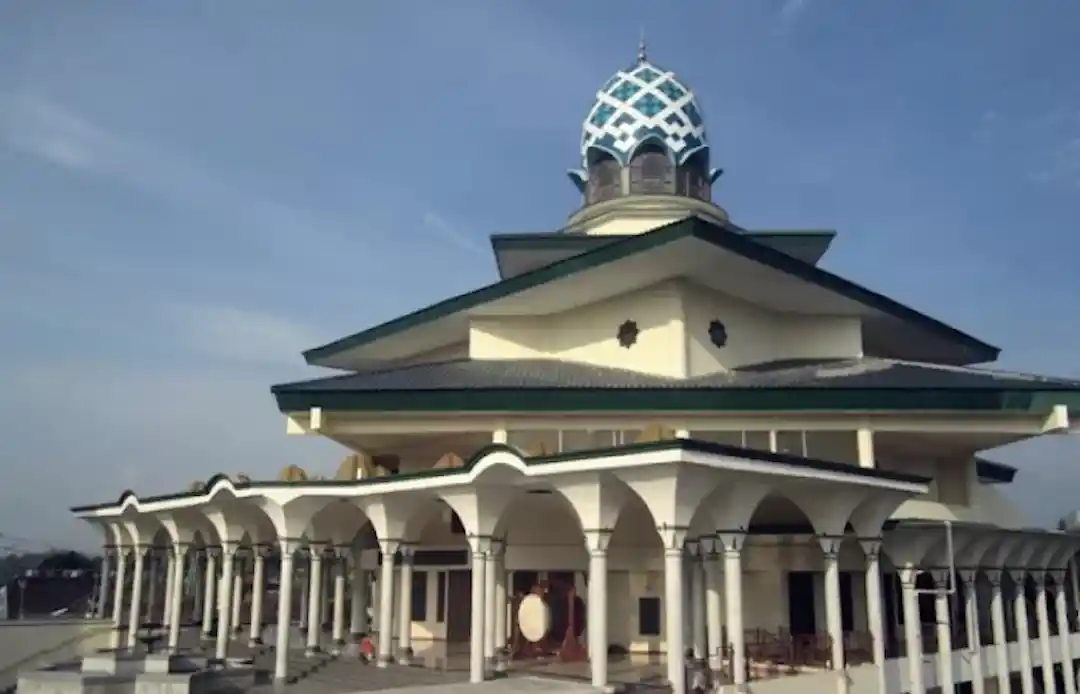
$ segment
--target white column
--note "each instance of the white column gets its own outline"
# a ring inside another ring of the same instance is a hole
[[[155,619],[155,611],[157,594],[159,551],[157,547],[152,547],[147,553],[145,564],[147,569],[148,577],[146,588],[146,600],[145,611],[142,618],[147,622],[153,622]]]
[[[585,534],[587,548],[589,552],[589,572],[587,606],[587,632],[589,647],[592,686],[601,690],[608,686],[608,603],[607,584],[608,580],[607,553],[611,536],[611,529],[587,530]]]
[[[322,605],[322,598],[321,594],[323,581],[322,574],[323,555],[325,547],[321,544],[311,544],[309,548],[310,560],[310,573],[309,577],[310,591],[308,606],[308,628],[305,655],[310,656],[317,654],[320,650],[320,641],[322,629],[321,617]]]
[[[118,547],[116,557],[116,571],[112,612],[113,631],[111,639],[111,644],[114,649],[120,647],[120,631],[122,626],[125,591],[127,558],[131,548]]]
[[[877,669],[876,674],[879,692],[886,692],[887,688],[884,670],[885,656],[885,638],[881,582],[880,557],[882,540],[879,536],[874,538],[861,538],[859,542],[864,554],[864,576],[868,630],[871,636],[873,661]]]
[[[505,565],[506,548],[504,540],[499,546],[499,550],[495,557],[496,573],[495,596],[495,650],[497,667],[503,668],[503,654],[508,642],[508,618],[507,573]]]
[[[378,655],[378,667],[387,667],[393,658],[393,614],[394,592],[393,588],[395,556],[401,541],[388,539],[380,541],[382,557],[381,572],[378,585],[380,591],[379,612]]]
[[[486,554],[483,578],[485,599],[484,620],[484,648],[486,668],[493,672],[495,664],[495,641],[494,634],[496,619],[495,591],[496,585],[496,565],[494,555],[498,541],[492,540],[490,549]]]
[[[167,557],[165,557],[166,574],[165,579],[165,589],[163,598],[162,615],[162,625],[171,625],[172,602],[171,597],[173,593],[175,574],[175,548],[171,546],[167,550]]]
[[[923,650],[921,640],[921,621],[916,591],[916,583],[919,571],[909,564],[898,570],[902,590],[901,594],[904,622],[905,644],[905,655],[908,661],[911,694],[925,694],[922,666],[923,662]]]
[[[310,581],[310,564],[307,553],[302,555],[303,566],[299,572],[299,576],[301,581],[299,627],[301,632],[306,634],[308,627],[309,608],[311,588]]]
[[[844,537],[821,536],[818,539],[823,552],[824,570],[824,586],[827,630],[829,635],[832,669],[838,671],[845,669],[845,658],[843,636],[842,607],[840,593],[839,553]]]
[[[207,548],[206,555],[206,564],[204,582],[204,596],[202,622],[202,634],[204,638],[210,638],[212,633],[214,609],[216,604],[217,572],[217,558],[220,548]]]
[[[183,543],[173,545],[169,565],[172,569],[170,578],[167,582],[170,588],[166,595],[170,618],[169,625],[168,648],[175,653],[179,648],[180,629],[182,618],[182,608],[184,593],[183,579],[184,575],[185,560],[188,550],[188,545]]]
[[[704,564],[705,560],[705,554],[704,549],[700,542],[694,542],[695,551],[689,558],[691,582],[690,583],[692,592],[690,598],[694,656],[699,663],[704,663],[708,657],[708,640],[706,618],[706,585]]]
[[[354,551],[352,557],[351,600],[350,633],[354,641],[359,641],[359,637],[368,633],[367,604],[369,579],[366,571],[362,568],[360,552]]]
[[[932,575],[937,592],[934,597],[938,660],[938,677],[942,692],[953,692],[955,688],[955,679],[952,665],[951,614],[948,595],[944,592],[948,587],[950,581],[949,572],[942,570],[933,570]]]
[[[486,589],[485,591],[486,553],[490,546],[491,538],[471,537],[469,541],[472,555],[471,560],[471,619],[470,650],[470,683],[479,683],[485,681],[485,658],[484,641]]]
[[[332,571],[324,571],[322,577],[322,584],[320,587],[320,594],[321,598],[318,623],[321,636],[330,619],[331,615],[331,598],[333,594],[333,576]]]
[[[722,532],[717,534],[717,539],[722,545],[724,557],[725,609],[726,623],[731,651],[730,657],[732,682],[739,688],[745,686],[747,673],[745,653],[745,634],[743,625],[742,576],[742,565],[741,552],[745,539],[745,533],[731,532]]]
[[[684,561],[686,528],[659,527],[658,530],[664,543],[664,605],[665,621],[664,638],[666,642],[667,675],[673,694],[686,694],[685,665],[684,617],[686,612],[684,604]]]
[[[205,548],[201,548],[192,555],[192,576],[194,592],[192,608],[190,619],[193,622],[199,622],[201,618],[205,596],[204,590],[205,562]]]
[[[344,633],[345,623],[345,593],[346,583],[345,566],[347,547],[339,547],[335,549],[334,568],[334,581],[332,631],[331,635],[336,653],[340,653],[345,645]]]
[[[1057,694],[1053,663],[1054,663],[1051,639],[1049,614],[1047,597],[1046,572],[1042,571],[1035,571],[1032,575],[1037,587],[1036,598],[1036,604],[1037,622],[1042,660],[1042,666],[1043,694]]]
[[[279,593],[276,632],[274,681],[279,688],[287,681],[288,673],[289,639],[291,628],[291,616],[292,594],[294,571],[294,555],[299,544],[293,540],[285,539],[280,542],[280,566]]]
[[[984,694],[985,689],[984,674],[984,668],[982,662],[982,647],[980,635],[979,613],[977,587],[977,569],[964,569],[959,571],[959,577],[964,587],[964,608],[966,628],[968,636],[967,649],[969,653],[973,694]]]
[[[1075,671],[1072,666],[1073,656],[1071,649],[1067,604],[1064,582],[1066,574],[1065,570],[1057,570],[1052,573],[1055,609],[1059,640],[1062,654],[1062,665],[1065,694],[1077,694]]]
[[[230,635],[230,620],[232,609],[232,594],[237,542],[223,541],[221,559],[222,573],[220,589],[221,593],[218,603],[218,621],[216,637],[215,656],[216,660],[226,660],[228,653],[228,646]]]
[[[241,619],[242,606],[244,597],[244,574],[247,569],[247,562],[245,557],[237,556],[234,560],[234,572],[232,588],[231,614],[230,619],[231,632],[230,637],[235,636],[240,634],[242,630]]]
[[[399,571],[400,584],[399,617],[399,623],[398,628],[399,634],[397,654],[399,663],[410,664],[412,654],[411,641],[411,633],[413,617],[412,610],[412,589],[414,558],[414,547],[403,543],[400,548],[401,560]]]
[[[148,547],[144,545],[136,545],[134,549],[134,565],[131,602],[128,625],[127,644],[128,649],[134,649],[137,643],[137,633],[141,618],[142,588],[144,575],[144,563]]]
[[[265,546],[256,546],[253,562],[252,598],[250,618],[249,647],[254,648],[263,644],[262,637],[263,615],[263,604],[265,589],[265,560],[269,548]],[[288,599],[284,597],[280,599]]]
[[[100,566],[100,571],[98,589],[98,597],[94,612],[94,616],[99,620],[105,618],[105,614],[107,598],[109,591],[109,577],[111,569],[111,561],[116,549],[110,545],[106,545],[103,550],[102,559]]]
[[[997,689],[999,694],[1011,694],[1011,684],[1008,657],[1008,646],[1002,586],[1003,573],[1002,569],[988,569],[984,571],[992,587],[991,599],[991,620],[995,653]]]
[[[1014,615],[1017,631],[1017,649],[1019,653],[1019,670],[1022,694],[1035,694],[1034,685],[1034,678],[1031,659],[1029,622],[1025,586],[1025,580],[1027,573],[1025,569],[1008,570],[1013,580],[1013,599]]]
[[[705,552],[703,559],[703,567],[705,574],[705,603],[707,642],[707,651],[710,658],[722,659],[724,645],[722,641],[722,607],[723,603],[720,584],[722,574],[720,570],[719,559],[716,549],[716,538],[707,538],[702,540],[702,548]]]

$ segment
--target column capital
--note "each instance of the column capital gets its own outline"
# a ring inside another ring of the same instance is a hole
[[[972,587],[976,582],[979,569],[976,567],[965,567],[961,568],[957,568],[956,573],[965,586]]]
[[[715,535],[717,545],[717,549],[725,554],[737,554],[741,552],[744,546],[747,534],[744,530],[729,530],[727,531],[718,531]]]
[[[131,551],[136,557],[145,558],[150,554],[154,547],[150,544],[138,543],[130,547]]]
[[[883,538],[879,536],[875,537],[859,537],[858,541],[864,553],[867,564],[868,563],[879,560],[881,554],[883,543]]]
[[[678,526],[663,524],[659,524],[657,528],[663,543],[665,550],[670,551],[677,550],[681,551],[684,550],[689,528],[685,526]]]
[[[838,561],[840,550],[845,539],[844,535],[834,535],[822,534],[816,536],[823,553],[826,561]]]
[[[935,589],[940,590],[946,590],[949,586],[951,572],[946,568],[936,567],[928,570],[927,572],[931,577],[934,583]]]
[[[585,543],[587,550],[591,553],[606,553],[610,545],[613,530],[606,528],[601,528],[597,529],[589,529],[584,531]]]
[[[209,558],[218,559],[221,555],[221,547],[217,545],[208,545],[203,548],[203,553]]]
[[[485,554],[490,551],[492,543],[492,537],[484,535],[468,535],[468,541],[472,554]]]
[[[507,545],[505,538],[497,537],[492,537],[490,552],[492,555],[499,556],[503,555],[506,549]]]
[[[231,540],[226,540],[221,542],[221,552],[223,557],[228,558],[235,557],[240,548],[240,542]]]
[[[1024,568],[1012,567],[1006,567],[1005,569],[1014,583],[1022,586],[1028,573],[1028,570]]]
[[[982,569],[983,574],[986,576],[988,581],[993,588],[1000,589],[1004,573],[1004,570],[1000,568],[995,567],[993,568],[986,568]]]
[[[381,553],[385,556],[394,556],[404,543],[401,539],[391,538],[379,538],[378,542]]]
[[[923,571],[919,569],[911,566],[907,566],[898,568],[897,574],[903,588],[915,589],[918,577]]]
[[[401,564],[403,565],[407,564],[411,566],[414,564],[417,549],[415,544],[404,542],[400,542],[397,552],[400,554]]]
[[[192,544],[184,542],[179,542],[172,545],[172,556],[181,560],[192,550],[193,546]]]
[[[295,553],[302,551],[304,547],[304,540],[301,538],[280,538],[278,543],[282,561],[283,560],[293,561]]]
[[[1039,568],[1041,569],[1029,569],[1028,574],[1035,582],[1038,585],[1045,585],[1047,573],[1045,569]]]
[[[1058,587],[1062,586],[1066,576],[1066,568],[1062,567],[1052,567],[1046,569],[1045,573],[1052,579],[1054,584]]]

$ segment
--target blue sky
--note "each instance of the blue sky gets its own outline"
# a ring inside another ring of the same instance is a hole
[[[287,438],[267,386],[307,375],[299,351],[495,278],[486,238],[491,233],[557,230],[579,201],[564,172],[576,163],[579,129],[597,87],[634,57],[639,31],[645,28],[652,58],[694,86],[706,117],[715,164],[727,169],[714,194],[738,224],[752,228],[835,228],[840,234],[825,266],[1003,347],[1008,368],[1080,377],[1076,221],[1080,216],[1080,53],[1074,42],[1080,5],[1070,0],[823,0],[682,2],[356,1],[192,0],[175,3],[22,0],[0,3],[0,316],[0,448],[6,471],[0,494],[0,533],[38,543],[89,544],[94,538],[65,512],[73,504],[112,499],[126,486],[143,493],[166,492],[219,471],[269,477],[288,462],[330,472],[341,455],[331,444]],[[1058,438],[1017,447],[998,456],[1023,467],[1013,494],[1042,523],[1080,504],[1080,445]]]

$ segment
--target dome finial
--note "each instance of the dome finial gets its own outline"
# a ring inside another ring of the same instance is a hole
[[[644,27],[640,30],[640,35],[638,47],[637,61],[639,64],[647,62],[647,50]]]

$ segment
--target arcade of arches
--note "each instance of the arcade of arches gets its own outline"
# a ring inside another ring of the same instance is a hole
[[[886,660],[901,658],[906,682],[922,683],[932,666],[934,682],[956,681],[949,656],[930,666],[907,653],[950,654],[960,646],[986,652],[984,673],[1019,671],[1022,684],[1035,681],[1037,662],[1071,662],[1068,639],[1054,638],[1072,631],[1069,602],[1075,600],[1075,578],[1065,578],[1078,542],[1059,533],[1029,532],[912,522],[886,527],[886,520],[903,500],[926,491],[925,479],[850,466],[822,468],[783,454],[737,457],[715,444],[683,440],[659,446],[607,449],[603,454],[550,457],[535,465],[507,446],[496,446],[471,461],[420,474],[345,483],[307,480],[251,484],[220,478],[191,494],[140,500],[128,494],[116,504],[80,512],[107,531],[115,570],[101,594],[109,596],[117,637],[134,646],[135,627],[149,620],[168,625],[170,647],[178,646],[181,624],[197,622],[221,659],[237,637],[259,644],[272,633],[277,655],[275,678],[286,678],[290,647],[351,653],[370,643],[379,664],[415,661],[424,644],[434,641],[467,642],[470,678],[477,682],[528,657],[582,662],[594,686],[609,686],[609,660],[621,653],[688,653],[689,663],[710,669],[733,685],[783,674],[836,671],[866,663],[883,673]],[[683,657],[667,657],[666,673],[676,693],[686,688]],[[1027,647],[1006,653],[1004,643],[1042,644],[1035,662]],[[946,569],[950,548],[958,569],[952,578]],[[1066,667],[1067,694],[1076,693]]]

